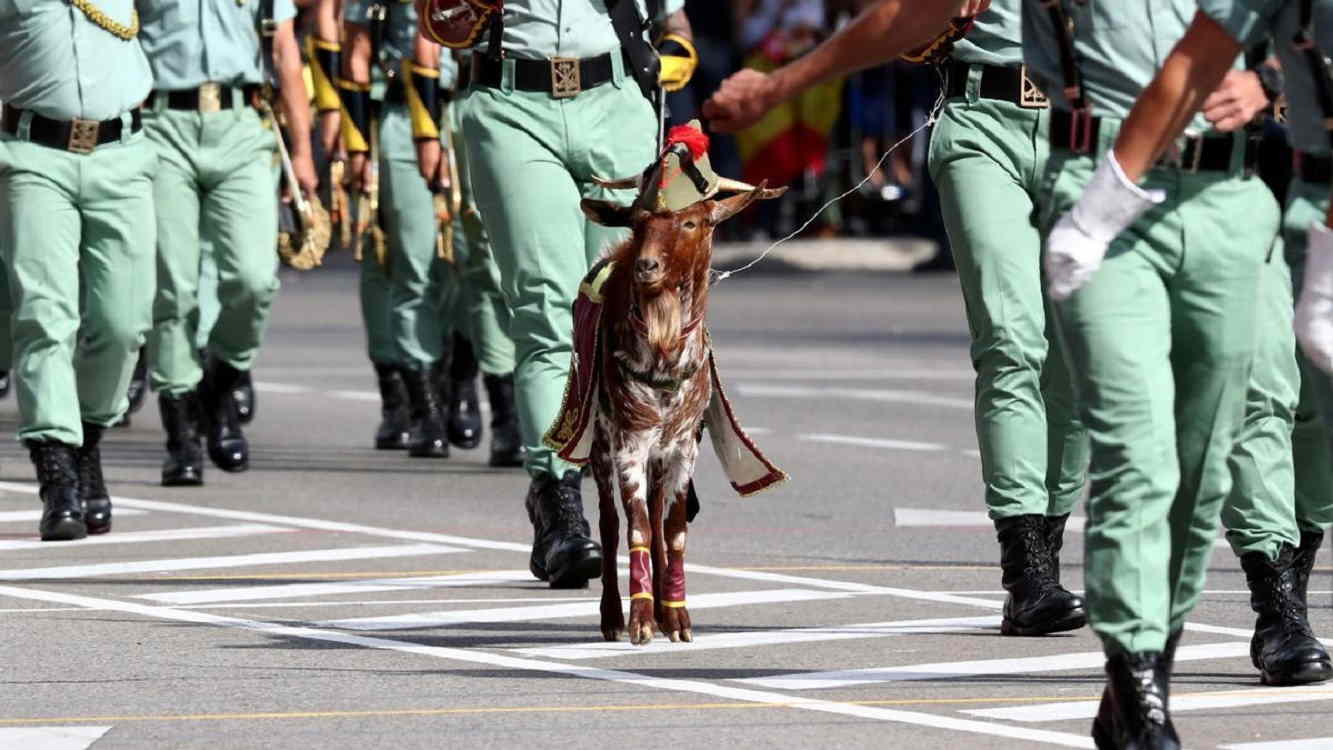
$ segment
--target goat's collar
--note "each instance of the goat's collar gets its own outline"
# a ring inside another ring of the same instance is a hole
[[[700,370],[700,362],[693,362],[684,368],[680,373],[672,375],[656,371],[652,368],[640,369],[635,367],[627,361],[627,356],[622,351],[614,354],[619,371],[626,377],[649,386],[655,389],[671,392],[676,392]]]

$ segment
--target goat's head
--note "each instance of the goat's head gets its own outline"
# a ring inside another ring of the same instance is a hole
[[[633,235],[616,260],[630,269],[633,301],[637,303],[648,333],[649,343],[661,357],[668,358],[678,350],[682,329],[692,310],[702,315],[702,304],[706,295],[712,254],[712,233],[717,225],[737,214],[756,200],[775,198],[783,194],[786,189],[769,189],[762,184],[757,187],[746,186],[746,192],[721,199],[704,200],[677,211],[649,211],[638,202],[628,206],[608,201],[584,199],[581,204],[584,213],[593,221],[604,226],[631,228]]]

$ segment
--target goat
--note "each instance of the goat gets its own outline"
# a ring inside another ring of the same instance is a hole
[[[688,502],[705,414],[713,404],[725,403],[714,390],[715,370],[704,320],[708,302],[713,229],[758,199],[774,198],[785,192],[760,186],[729,198],[704,200],[674,212],[586,199],[581,204],[589,219],[607,226],[632,228],[632,235],[595,269],[590,279],[600,274],[597,343],[590,354],[599,360],[581,365],[596,380],[587,396],[596,399],[589,460],[598,488],[603,552],[601,631],[607,641],[617,641],[627,630],[617,579],[616,556],[619,518],[615,500],[618,490],[628,525],[630,608],[627,634],[635,646],[651,642],[655,624],[673,642],[693,640],[692,626],[685,599],[685,558]],[[784,474],[759,456],[759,482],[733,483],[744,495],[786,478]],[[754,455],[758,455],[725,405],[725,417]],[[719,429],[709,421],[716,444]]]

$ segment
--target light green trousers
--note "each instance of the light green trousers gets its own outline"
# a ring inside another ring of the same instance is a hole
[[[977,97],[978,69],[974,69],[966,97],[948,101],[933,132],[929,152],[929,168],[939,190],[942,211],[959,274],[972,343],[971,354],[975,372],[975,422],[988,510],[993,519],[1029,514],[1067,515],[1083,493],[1089,449],[1087,439],[1074,410],[1072,384],[1047,315],[1041,270],[1041,236],[1034,222],[1034,202],[1048,154],[1048,112]]]
[[[54,439],[74,446],[83,444],[82,421],[108,426],[118,421],[127,407],[126,391],[139,349],[150,326],[155,281],[152,179],[158,156],[143,133],[81,155],[9,138],[0,142],[0,247],[4,250],[12,312],[12,344],[20,413],[19,440]]]
[[[546,94],[512,90],[512,68],[507,67],[502,88],[472,87],[462,99],[462,127],[467,136],[472,183],[500,274],[501,289],[511,315],[509,330],[516,349],[516,389],[522,438],[527,451],[526,467],[531,476],[558,475],[571,468],[542,443],[542,437],[560,408],[572,352],[572,306],[580,281],[594,260],[626,234],[591,223],[578,208],[581,197],[614,198],[630,203],[632,194],[616,194],[598,187],[592,179],[637,176],[654,159],[656,125],[651,106],[620,68],[620,56],[614,56],[616,80],[568,99],[554,99]]]
[[[9,322],[13,313],[13,307],[10,300],[8,285],[8,274],[5,268],[6,263],[0,263],[0,371],[8,372],[12,369],[13,361],[13,340]],[[0,259],[8,257],[8,251],[0,244]]]
[[[375,364],[399,364],[399,357],[390,325],[390,286],[388,269],[380,263],[373,249],[368,246],[369,240],[363,238],[363,251],[360,263],[359,290],[360,307],[366,337],[368,358]],[[349,195],[349,216],[357,216],[359,196]]]
[[[477,208],[469,174],[464,135],[460,123],[459,106],[452,106],[447,116],[453,128],[455,153],[463,207],[452,219],[454,258],[452,263],[441,264],[443,310],[445,320],[453,323],[454,330],[471,342],[481,373],[505,376],[513,372],[515,365],[515,347],[508,333],[509,312],[500,289],[499,271],[494,259],[489,238]]]
[[[278,286],[276,244],[277,230],[275,137],[250,106],[212,113],[167,110],[145,113],[145,129],[158,149],[160,161],[153,185],[158,214],[158,291],[154,307],[154,328],[149,340],[152,365],[151,380],[155,389],[176,396],[195,389],[202,375],[197,349],[197,333],[200,323],[200,248],[210,248],[217,270],[218,313],[207,343],[209,352],[237,369],[249,371],[258,352]]]
[[[1085,574],[1090,623],[1108,650],[1161,651],[1170,632],[1182,626],[1201,591],[1222,505],[1233,484],[1227,463],[1243,419],[1255,337],[1255,302],[1262,268],[1278,228],[1278,207],[1262,181],[1212,173],[1189,174],[1159,167],[1148,174],[1145,187],[1164,189],[1169,196],[1114,241],[1102,265],[1085,287],[1055,308],[1092,446]],[[1044,228],[1072,206],[1093,173],[1095,159],[1061,152],[1051,155],[1042,194]],[[1097,153],[1108,150],[1117,132],[1104,121]]]
[[[389,245],[388,292],[388,319],[398,364],[426,369],[442,357],[445,327],[441,319],[438,267],[441,263],[436,248],[436,220],[432,193],[420,174],[408,111],[404,105],[391,104],[384,107],[380,125],[380,210]]]

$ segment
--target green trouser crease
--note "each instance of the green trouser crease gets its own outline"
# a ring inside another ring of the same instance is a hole
[[[368,237],[363,239],[359,279],[359,295],[361,315],[366,336],[368,358],[374,363],[387,364],[398,364],[398,357],[390,327],[390,292],[388,270],[379,261]],[[354,221],[359,212],[359,202],[363,198],[351,192],[348,197],[349,204],[345,221]]]
[[[476,205],[471,186],[459,114],[460,107],[450,107],[449,117],[453,123],[455,152],[462,197],[462,209],[452,217],[454,262],[442,264],[442,308],[445,320],[454,322],[455,330],[471,342],[481,373],[504,376],[514,371],[516,350],[507,332],[509,313],[500,289],[499,271],[494,259],[489,238]]]
[[[149,338],[153,364],[151,378],[154,389],[176,397],[194,389],[201,378],[197,333],[200,323],[200,282],[201,248],[208,248],[217,269],[218,313],[205,347],[211,354],[238,370],[250,370],[260,346],[278,285],[276,248],[277,224],[275,150],[274,136],[251,107],[211,113],[169,110],[145,113],[145,130],[156,145],[160,160],[154,183],[158,233],[158,291],[154,307],[154,329]]]
[[[516,390],[523,444],[527,449],[526,468],[532,476],[560,476],[569,468],[541,440],[560,407],[572,352],[572,305],[581,279],[597,256],[626,236],[623,230],[611,230],[591,223],[578,208],[581,199],[589,196],[631,202],[632,195],[607,191],[592,180],[637,175],[653,160],[655,123],[651,106],[620,68],[620,56],[613,56],[616,80],[568,99],[554,99],[548,94],[512,90],[512,66],[506,65],[503,88],[473,87],[461,100],[472,184],[491,242],[504,296],[511,314],[509,329],[516,351]]]
[[[1257,317],[1253,366],[1247,390],[1244,422],[1229,461],[1234,484],[1220,515],[1229,543],[1237,556],[1258,551],[1275,561],[1284,544],[1298,547],[1300,543],[1295,514],[1293,448],[1293,428],[1299,396],[1301,376],[1297,365],[1290,275],[1278,247],[1262,270],[1259,295],[1255,305]]]
[[[8,372],[12,369],[13,361],[13,342],[12,333],[8,324],[4,323],[0,325],[0,371]],[[8,321],[12,320],[13,308],[10,298],[8,283],[8,274],[5,267],[8,263],[0,263],[0,321]],[[4,245],[0,244],[0,258],[9,257],[4,249]]]
[[[1104,262],[1086,286],[1056,308],[1082,417],[1092,445],[1085,564],[1085,580],[1091,625],[1109,651],[1161,651],[1170,632],[1182,626],[1201,591],[1221,508],[1233,484],[1227,463],[1243,420],[1255,337],[1255,303],[1260,273],[1278,227],[1278,208],[1261,181],[1211,173],[1190,174],[1168,169],[1153,169],[1144,187],[1165,189],[1168,198],[1113,241]],[[1061,152],[1051,155],[1042,193],[1044,228],[1072,206],[1093,173],[1095,159]],[[1116,134],[1115,127],[1102,127],[1097,154],[1107,151]]]
[[[20,417],[19,440],[54,440],[77,446],[83,443],[82,421],[109,427],[120,419],[128,405],[126,392],[139,349],[152,322],[154,223],[152,180],[158,157],[142,133],[83,155],[16,140],[0,142],[0,246],[4,252],[12,311],[12,343]]]
[[[971,339],[971,356],[976,373],[975,418],[988,511],[993,520],[1027,514],[1068,515],[1082,494],[1089,451],[1087,437],[1075,413],[1072,384],[1047,315],[1041,272],[1041,237],[1032,212],[1048,152],[1046,110],[1025,109],[1003,101],[976,98],[974,74],[968,97],[951,100],[944,108],[931,138],[929,164],[941,197],[941,207],[958,268]]]
[[[1297,358],[1300,371],[1301,384],[1292,439],[1295,465],[1295,511],[1298,527],[1304,531],[1327,530],[1333,523],[1333,378],[1308,361],[1298,349]],[[1284,249],[1292,280],[1291,289],[1299,290],[1302,286],[1310,225],[1324,220],[1329,204],[1329,186],[1312,184],[1297,180],[1292,183],[1288,193],[1288,205],[1283,220]]]
[[[397,363],[420,369],[426,369],[442,357],[444,327],[440,318],[438,280],[435,268],[439,260],[436,245],[436,220],[432,193],[420,173],[408,110],[402,105],[388,105],[384,109],[380,125],[380,208],[388,243],[389,258],[388,281],[388,319]]]

